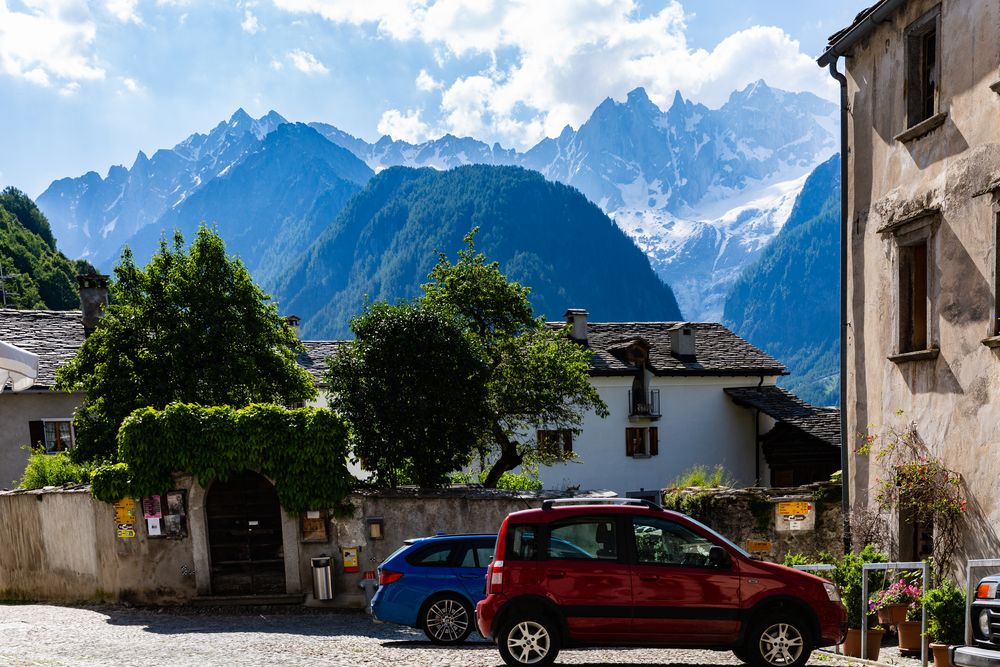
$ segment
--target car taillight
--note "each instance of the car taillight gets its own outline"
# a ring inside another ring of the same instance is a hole
[[[493,561],[488,567],[487,576],[487,594],[493,594],[501,593],[503,589],[503,566],[504,564],[502,560]]]
[[[403,577],[403,573],[387,570],[379,570],[379,585],[384,586],[397,581]]]

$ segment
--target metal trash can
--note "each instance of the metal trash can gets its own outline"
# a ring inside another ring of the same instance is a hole
[[[312,571],[313,575],[314,599],[319,600],[328,601],[333,599],[332,568],[332,558],[328,556],[323,556],[311,559]]]

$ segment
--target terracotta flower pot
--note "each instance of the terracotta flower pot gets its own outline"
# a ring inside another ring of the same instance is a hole
[[[867,655],[861,656],[861,629],[848,629],[846,638],[842,646],[842,651],[845,656],[860,658],[865,658],[869,660],[877,660],[884,631],[882,630],[869,630],[867,636]]]
[[[950,645],[934,642],[929,645],[933,655],[934,663],[936,667],[955,667],[950,657]]]
[[[877,615],[879,623],[883,625],[897,625],[905,621],[907,610],[909,605],[905,604],[891,604],[877,610]]]
[[[898,637],[898,645],[901,650],[919,650],[921,646],[921,621],[907,621],[905,620],[897,625]]]

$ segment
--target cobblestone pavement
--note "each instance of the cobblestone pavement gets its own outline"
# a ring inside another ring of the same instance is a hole
[[[189,608],[155,610],[110,606],[0,605],[0,666],[90,667],[99,666],[241,667],[246,666],[416,666],[459,665],[463,667],[494,667],[503,664],[495,647],[479,639],[454,649],[432,646],[418,630],[387,624],[375,624],[364,614],[280,608],[222,610]],[[556,664],[563,665],[741,665],[730,653],[695,650],[589,649],[562,651]],[[817,652],[808,664],[840,667],[840,660]]]

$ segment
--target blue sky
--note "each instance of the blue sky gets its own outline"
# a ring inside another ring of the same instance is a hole
[[[52,180],[95,170],[104,175],[111,164],[131,165],[137,152],[172,146],[194,131],[205,132],[241,106],[256,117],[273,108],[290,120],[327,122],[370,141],[384,133],[415,142],[450,132],[523,149],[569,125],[578,126],[604,97],[622,99],[634,86],[644,86],[654,102],[667,107],[674,92],[715,107],[732,91],[760,78],[783,89],[810,91],[833,99],[836,91],[829,76],[813,63],[830,33],[847,24],[869,1],[823,3],[771,0],[271,0],[0,0],[0,185],[15,185],[36,197]]]

